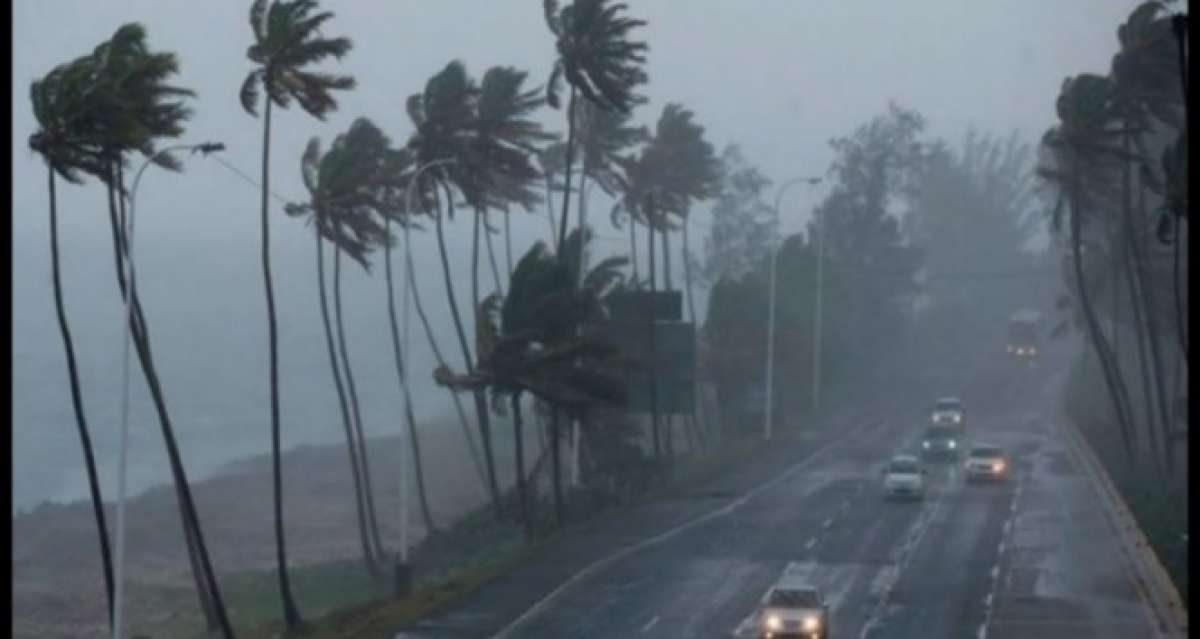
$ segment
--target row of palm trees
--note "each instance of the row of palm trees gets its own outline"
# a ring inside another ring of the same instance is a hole
[[[1065,80],[1057,101],[1058,122],[1041,140],[1047,156],[1038,173],[1056,187],[1061,195],[1053,215],[1054,230],[1061,230],[1065,211],[1073,294],[1071,302],[1100,363],[1127,457],[1133,459],[1143,444],[1153,465],[1168,474],[1172,471],[1178,439],[1174,422],[1176,402],[1169,395],[1166,362],[1170,347],[1163,337],[1175,337],[1179,361],[1186,367],[1187,355],[1185,308],[1180,291],[1179,263],[1187,225],[1185,69],[1181,28],[1187,18],[1169,13],[1166,3],[1151,0],[1140,4],[1117,30],[1119,46],[1107,75],[1083,74]],[[1127,377],[1119,360],[1118,337],[1122,326],[1133,326],[1144,415],[1139,429]],[[1100,314],[1107,314],[1112,330],[1106,334]],[[1099,305],[1104,298],[1112,304],[1107,312]]]
[[[498,517],[506,516],[497,477],[488,393],[494,410],[502,411],[505,398],[513,415],[519,517],[531,535],[525,468],[521,398],[528,393],[550,408],[555,507],[561,522],[562,502],[558,417],[581,420],[592,407],[623,403],[616,351],[587,328],[604,316],[604,298],[617,286],[638,286],[636,225],[648,228],[649,287],[655,291],[655,232],[669,257],[669,232],[682,227],[686,251],[686,218],[692,204],[715,194],[720,167],[692,112],[668,103],[653,133],[631,123],[632,109],[646,100],[636,92],[645,81],[645,43],[632,41],[629,34],[645,23],[625,16],[625,5],[604,0],[579,0],[562,8],[547,0],[544,13],[558,52],[545,90],[526,87],[528,74],[512,67],[494,66],[477,83],[459,61],[449,63],[404,103],[413,131],[402,146],[395,146],[375,123],[360,117],[323,152],[319,139],[312,138],[299,162],[308,200],[284,206],[287,215],[305,220],[314,229],[317,284],[331,372],[354,482],[358,532],[366,570],[378,575],[387,554],[380,537],[361,413],[342,318],[342,254],[366,270],[378,248],[384,252],[390,330],[422,513],[428,530],[437,530],[430,511],[397,320],[393,282],[394,224],[406,239],[404,260],[411,265],[406,237],[432,223],[464,372],[456,373],[434,338],[410,267],[405,281],[438,363],[435,381],[473,397],[478,443],[461,406],[454,397],[469,452]],[[38,129],[28,142],[48,163],[54,298],[68,364],[72,401],[87,470],[103,560],[110,621],[113,613],[113,568],[101,494],[61,288],[55,191],[57,176],[77,184],[90,175],[106,185],[118,289],[125,297],[127,253],[125,167],[136,152],[173,171],[182,168],[176,157],[155,151],[157,143],[183,134],[193,92],[170,83],[179,66],[174,54],[149,50],[143,27],[130,23],[90,53],[56,67],[30,88]],[[240,105],[252,116],[262,115],[261,263],[267,309],[274,530],[282,613],[289,628],[303,623],[289,580],[283,512],[277,322],[271,263],[269,177],[273,109],[296,105],[320,121],[337,109],[336,93],[354,88],[354,77],[312,70],[327,58],[341,59],[353,49],[350,38],[323,36],[334,13],[320,10],[315,0],[253,0],[248,14],[254,41],[246,53],[253,66],[240,88]],[[197,593],[210,628],[234,636],[190,492],[152,353],[141,301],[132,289],[130,332],[167,447]],[[620,256],[588,268],[587,186],[594,183],[616,201],[611,219],[629,223],[634,274],[626,285]],[[471,349],[452,281],[444,228],[462,208],[472,212],[471,303],[476,348]],[[514,205],[533,211],[545,197],[553,244],[536,243],[514,264],[508,217]],[[565,143],[531,118],[544,102],[558,108],[562,81],[569,86]],[[503,214],[506,273],[501,274],[492,240],[494,213]],[[480,298],[481,237],[490,263],[493,292]],[[333,249],[333,311],[328,306],[325,247]],[[557,226],[550,208],[555,190],[563,195]],[[569,223],[570,194],[578,193],[578,222]],[[663,268],[670,288],[669,258]],[[691,277],[685,268],[691,308]]]

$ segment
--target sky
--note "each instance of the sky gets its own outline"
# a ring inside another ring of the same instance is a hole
[[[779,185],[793,177],[823,175],[832,159],[827,142],[880,114],[892,99],[925,115],[929,133],[957,144],[969,127],[1003,135],[1015,129],[1031,143],[1054,121],[1054,99],[1064,78],[1083,71],[1105,73],[1116,46],[1115,28],[1137,4],[1129,0],[1007,0],[1003,2],[779,0],[632,0],[630,14],[649,22],[637,35],[649,42],[647,104],[635,111],[635,120],[650,127],[669,101],[689,107],[717,150],[738,143],[747,159]],[[127,21],[145,25],[152,49],[177,52],[182,70],[174,82],[198,92],[183,142],[221,141],[226,162],[259,179],[263,122],[243,112],[236,94],[251,65],[244,55],[251,40],[247,2],[20,0],[13,4],[13,427],[16,503],[82,496],[83,477],[50,287],[46,169],[25,143],[36,126],[28,105],[28,84],[58,64],[89,51]],[[213,158],[187,157],[182,174],[149,168],[137,193],[136,252],[139,291],[150,322],[155,353],[189,466],[201,475],[238,456],[268,452],[266,316],[259,262],[259,191]],[[296,108],[274,111],[270,171],[271,190],[288,201],[304,196],[298,165],[307,140],[318,135],[326,146],[358,116],[371,117],[398,145],[412,132],[402,103],[450,60],[459,58],[477,79],[492,64],[529,70],[531,85],[545,82],[555,51],[537,0],[347,1],[321,3],[336,14],[325,35],[350,35],[354,50],[327,69],[356,76],[358,88],[338,94],[339,110],[321,123]],[[65,300],[77,347],[85,399],[106,484],[115,458],[120,382],[121,307],[115,284],[104,192],[98,184],[68,185],[58,181]],[[279,313],[285,447],[341,438],[319,316],[312,231],[272,200],[272,256]],[[369,276],[347,263],[344,276],[347,330],[370,434],[396,433],[400,401],[387,331],[382,265]],[[443,350],[460,367],[432,236],[415,237],[414,256],[422,293]],[[164,476],[164,457],[145,391],[134,383],[133,483],[143,486]],[[444,416],[450,401],[429,379],[434,360],[414,317],[412,353],[418,416]],[[466,304],[470,227],[464,215],[448,228],[456,294]],[[800,230],[823,193],[819,186],[791,188],[781,208],[784,231]],[[540,209],[512,216],[514,260],[534,241],[548,237],[548,222]],[[607,224],[608,203],[598,194],[590,206],[599,237],[597,253],[624,251],[627,236]],[[701,247],[708,227],[707,206],[698,206],[690,221],[694,248]],[[550,130],[563,131],[565,113],[545,108],[540,119]]]

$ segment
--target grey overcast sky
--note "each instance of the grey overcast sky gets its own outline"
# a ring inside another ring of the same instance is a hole
[[[824,173],[831,158],[826,142],[882,112],[890,98],[925,114],[931,132],[956,144],[968,126],[1003,134],[1016,127],[1031,143],[1052,123],[1054,98],[1064,77],[1084,71],[1105,72],[1116,45],[1115,28],[1136,4],[1133,0],[872,1],[758,0],[634,0],[629,11],[650,24],[637,35],[649,42],[647,104],[637,111],[637,120],[651,126],[665,103],[678,100],[693,109],[718,151],[730,142],[741,145],[747,158],[775,181]],[[184,141],[220,140],[227,145],[226,160],[257,177],[260,170],[261,122],[242,112],[236,94],[249,65],[248,2],[21,0],[13,5],[14,450],[18,501],[77,493],[83,478],[72,475],[79,455],[65,390],[65,365],[54,319],[49,277],[46,170],[25,144],[35,125],[28,103],[28,84],[61,62],[89,51],[124,22],[143,22],[153,49],[176,51],[182,67],[176,82],[199,93]],[[170,399],[192,466],[201,473],[234,456],[267,451],[265,314],[258,263],[257,191],[211,159],[195,157],[180,175],[150,169],[138,194],[138,278]],[[411,132],[402,102],[451,59],[462,59],[476,78],[491,64],[527,68],[532,84],[543,83],[555,52],[537,0],[326,1],[321,6],[336,13],[327,35],[350,35],[356,45],[336,70],[356,76],[359,88],[339,96],[340,109],[323,123],[291,108],[274,120],[271,172],[272,190],[290,199],[302,196],[298,158],[311,135],[327,143],[356,117],[369,116],[399,143]],[[93,183],[80,187],[58,183],[67,304],[80,352],[86,396],[104,465],[114,455],[121,324],[102,189]],[[315,291],[312,235],[272,202],[274,254],[281,317],[285,446],[338,438]],[[398,400],[386,336],[382,280],[349,268],[346,289],[350,333],[371,430],[393,433]],[[417,267],[431,275],[422,289],[446,351],[461,363],[445,323],[448,315],[430,239],[421,236]],[[430,383],[431,357],[414,323],[414,366],[422,415],[445,413],[448,401]],[[161,448],[144,398],[139,398],[137,441],[147,480],[160,470]],[[799,229],[820,192],[795,189],[784,206],[784,229]],[[514,253],[547,234],[546,219],[539,213],[514,218]],[[624,250],[620,235],[600,212],[601,251]],[[454,254],[462,257],[471,229],[460,221],[451,229]],[[561,131],[564,114],[546,109],[541,116],[548,127]],[[460,298],[467,289],[466,260],[458,259],[456,277]],[[707,220],[704,209],[694,216],[696,244],[701,244]],[[598,199],[591,210],[607,212],[609,204]]]

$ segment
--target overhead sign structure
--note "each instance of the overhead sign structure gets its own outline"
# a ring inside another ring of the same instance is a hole
[[[693,324],[684,322],[655,322],[653,339],[651,335],[651,323],[647,321],[635,322],[609,322],[599,329],[602,336],[618,347],[625,362],[623,371],[628,397],[627,411],[648,414],[654,405],[653,396],[657,396],[657,405],[659,414],[692,414],[695,404],[695,336]]]

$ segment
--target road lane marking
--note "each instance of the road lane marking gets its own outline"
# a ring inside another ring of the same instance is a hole
[[[874,428],[886,423],[881,418],[866,421],[838,438],[826,443],[808,456],[773,478],[756,487],[730,503],[678,525],[664,532],[619,550],[586,566],[541,599],[494,635],[492,639],[505,639],[517,628],[539,613],[569,588],[614,562],[640,550],[657,544],[701,524],[732,512],[759,494],[785,481],[819,459],[825,453],[839,445],[856,441],[850,436],[869,428]]]
[[[651,629],[658,623],[660,616],[655,616],[646,624],[642,627],[641,632],[644,633],[648,632]]]
[[[806,550],[811,550],[817,543],[817,538],[813,537],[815,538],[811,538],[806,542],[805,547]]]
[[[831,517],[823,521],[822,527],[826,529],[830,528],[832,524],[834,519]]]

